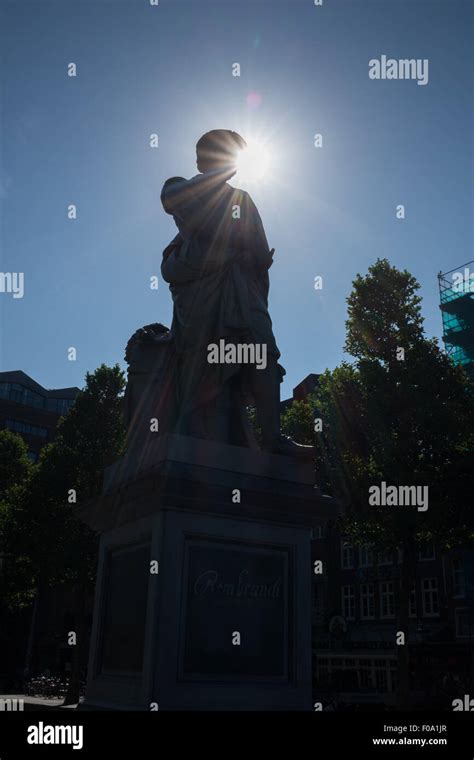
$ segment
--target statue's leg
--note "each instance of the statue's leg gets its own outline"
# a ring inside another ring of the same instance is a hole
[[[254,397],[258,421],[262,431],[262,448],[272,450],[278,445],[280,434],[280,372],[276,356],[268,355],[266,369],[259,369],[254,365],[249,365],[247,377],[251,392]]]
[[[255,432],[251,424],[247,413],[246,406],[249,402],[248,383],[245,383],[246,373],[248,369],[248,365],[244,365],[237,374],[232,377],[230,381],[231,387],[231,401],[230,416],[229,443],[237,446],[246,447],[258,451],[259,447]]]
[[[224,443],[231,443],[230,439],[231,433],[230,429],[231,425],[231,405],[232,401],[231,390],[231,383],[228,381],[223,384],[215,398],[204,407],[203,412],[205,419],[205,425],[207,433],[206,438]]]
[[[207,438],[206,404],[201,397],[200,379],[203,371],[201,357],[198,352],[188,352],[178,355],[176,363],[176,376],[177,380],[176,397],[176,421],[174,427],[175,431],[179,434],[203,439]]]

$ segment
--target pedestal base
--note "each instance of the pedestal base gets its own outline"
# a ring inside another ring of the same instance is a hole
[[[312,527],[338,515],[339,509],[332,499],[320,496],[311,483],[311,468],[303,470],[285,457],[265,455],[243,449],[170,436],[159,442],[164,456],[154,458],[154,464],[122,460],[107,474],[104,496],[82,515],[89,524],[101,531],[100,552],[86,706],[111,709],[274,710],[311,710],[311,593],[313,572],[310,547]]]

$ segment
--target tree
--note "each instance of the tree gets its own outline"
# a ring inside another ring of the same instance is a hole
[[[407,706],[409,694],[409,664],[408,611],[411,586],[416,570],[416,553],[421,543],[432,540],[445,549],[461,544],[470,544],[474,537],[473,515],[468,496],[473,492],[474,407],[470,380],[461,368],[454,366],[435,340],[424,335],[418,284],[410,272],[398,270],[383,258],[370,267],[367,276],[356,276],[348,302],[347,338],[345,348],[356,359],[320,376],[318,386],[308,402],[315,415],[323,420],[323,429],[315,438],[318,466],[329,491],[344,499],[347,506],[343,529],[356,543],[373,544],[376,549],[402,549],[401,577],[397,600],[396,630],[405,632],[407,644],[397,647],[398,665],[398,704]],[[427,511],[418,511],[417,506],[377,507],[369,503],[369,489],[383,481],[392,486],[428,486],[429,502]]]
[[[0,430],[0,556],[5,554],[7,550],[7,537],[13,521],[14,504],[18,502],[24,495],[30,481],[34,467],[28,457],[28,448],[26,443],[19,435],[8,430]],[[2,593],[1,598],[5,599],[7,590],[5,580],[5,576],[2,572],[0,579]]]
[[[26,443],[19,435],[8,430],[0,430],[0,617],[3,624],[0,630],[0,646],[2,651],[8,651],[17,645],[17,625],[21,616],[10,608],[15,605],[9,605],[8,594],[9,589],[6,557],[8,550],[8,540],[13,522],[14,506],[23,496],[27,488],[33,472],[34,466],[28,458],[28,448]],[[10,670],[10,675],[15,682],[19,669],[13,667],[17,660],[13,659],[8,663],[4,663]],[[21,565],[17,571],[22,572]]]
[[[473,535],[473,522],[467,499],[473,484],[469,463],[474,445],[474,416],[470,383],[463,371],[453,365],[434,340],[424,337],[417,282],[407,271],[399,272],[384,259],[369,268],[368,276],[356,278],[353,291],[348,300],[349,308],[346,349],[356,358],[360,381],[366,396],[364,425],[368,443],[367,464],[360,472],[360,483],[364,487],[351,499],[350,522],[354,535],[375,534],[379,543],[403,550],[398,604],[397,629],[407,632],[409,595],[416,568],[416,551],[420,541],[433,540],[447,549],[460,542],[469,543]],[[375,511],[366,498],[366,488],[382,481],[395,485],[426,486],[429,490],[429,503],[426,512],[401,507]],[[399,666],[399,704],[407,704],[408,690],[408,645],[397,647]]]
[[[281,415],[281,426],[282,432],[302,444],[307,445],[314,445],[314,413],[313,406],[310,400],[299,401],[295,400],[291,404]]]
[[[344,372],[346,380],[333,396],[339,414],[355,402],[357,412],[333,445],[345,466],[344,489],[348,499],[347,527],[356,540],[392,549],[402,548],[403,556],[397,606],[397,630],[405,632],[407,639],[409,596],[416,569],[416,551],[422,541],[433,540],[448,549],[457,543],[469,543],[473,536],[473,520],[467,497],[472,491],[472,470],[469,466],[474,446],[474,416],[470,383],[462,369],[453,365],[434,340],[424,336],[418,283],[408,271],[400,272],[383,259],[376,262],[365,277],[357,276],[348,300],[348,310],[346,350],[355,357],[355,371],[349,379],[349,369]],[[429,487],[429,503],[426,511],[420,511],[415,507],[373,507],[368,500],[369,489],[383,481],[390,485]],[[398,704],[406,706],[409,692],[409,642],[398,648]]]
[[[28,456],[28,448],[26,443],[19,435],[8,430],[0,430],[0,502],[7,501],[11,491],[19,486],[24,486],[27,482],[32,472],[32,464]]]
[[[10,596],[17,603],[31,600],[32,591],[41,597],[42,589],[67,583],[75,600],[75,628],[77,643],[73,651],[73,660],[69,692],[65,703],[77,701],[80,670],[86,651],[85,605],[87,596],[93,588],[97,557],[97,537],[76,516],[77,505],[100,492],[104,468],[121,456],[125,442],[125,431],[121,416],[122,396],[125,383],[124,376],[117,365],[111,368],[101,365],[93,374],[87,373],[85,387],[76,399],[68,415],[60,420],[55,440],[42,450],[39,462],[26,491],[13,510],[8,543],[8,564],[10,579]]]

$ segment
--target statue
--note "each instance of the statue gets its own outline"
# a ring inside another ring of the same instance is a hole
[[[176,431],[186,435],[243,445],[254,445],[245,420],[245,404],[251,402],[255,406],[262,437],[262,449],[275,453],[311,455],[312,447],[301,446],[280,434],[280,385],[284,372],[278,361],[280,355],[273,333],[268,307],[269,276],[274,250],[270,250],[260,216],[249,194],[227,183],[236,172],[237,153],[247,145],[241,136],[229,130],[212,130],[201,137],[196,146],[198,174],[189,180],[179,177],[170,178],[164,184],[161,195],[164,210],[174,218],[179,233],[164,250],[161,271],[169,285],[173,300],[173,318],[171,334],[176,354]]]
[[[161,269],[164,280],[169,283],[173,304],[173,319],[170,331],[161,324],[147,325],[136,332],[128,343],[125,357],[129,365],[129,380],[125,397],[125,413],[129,434],[129,445],[139,444],[155,419],[160,433],[169,432],[257,449],[258,445],[246,411],[249,406],[255,407],[261,434],[261,448],[269,452],[310,457],[314,448],[300,445],[280,434],[280,385],[285,371],[278,362],[280,355],[273,332],[268,307],[269,276],[274,250],[269,247],[260,216],[249,194],[228,184],[236,169],[237,151],[245,148],[245,140],[230,130],[214,130],[202,136],[196,145],[198,174],[190,180],[175,176],[165,181],[161,194],[164,210],[173,216],[178,232],[163,252]]]
[[[150,429],[151,420],[157,419],[159,427],[158,432],[172,432],[176,412],[173,380],[175,369],[175,356],[170,330],[158,322],[140,328],[132,335],[127,344],[124,358],[128,365],[128,380],[124,397],[123,416],[128,433],[128,449],[135,445],[141,446],[147,439],[147,434]]]

